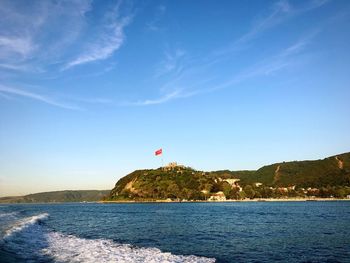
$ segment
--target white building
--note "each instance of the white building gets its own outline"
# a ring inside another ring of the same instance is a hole
[[[210,196],[208,200],[211,201],[225,201],[226,199],[226,197],[222,191],[220,191]]]

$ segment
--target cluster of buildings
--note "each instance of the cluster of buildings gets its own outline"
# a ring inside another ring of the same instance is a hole
[[[186,168],[184,165],[181,165],[176,162],[171,162],[168,164],[161,168],[165,171],[168,171],[177,170],[178,173],[179,171],[179,173]]]

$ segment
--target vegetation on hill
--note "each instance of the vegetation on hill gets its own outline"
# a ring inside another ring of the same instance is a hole
[[[210,188],[214,183],[214,178],[203,176],[203,172],[196,171],[190,168],[180,168],[180,167],[165,171],[161,168],[154,170],[137,170],[119,180],[115,187],[111,190],[110,197],[113,199],[122,199],[126,198],[139,199],[160,199],[173,198],[200,199],[202,194],[199,189],[206,189],[210,190]]]
[[[262,167],[256,171],[230,172],[231,176],[241,179],[241,184],[251,184],[256,182],[260,182],[268,186],[274,186],[287,187],[293,185],[300,187],[325,187],[329,185],[334,186],[342,186],[349,185],[350,181],[350,153],[346,153],[326,158],[322,160],[304,161],[283,162]]]
[[[85,202],[99,201],[104,197],[109,194],[110,190],[67,190],[63,191],[43,192],[41,193],[31,194],[23,196],[7,197],[0,197],[0,203],[40,203],[63,202],[82,202],[87,201]]]
[[[232,171],[226,170],[209,172],[197,171],[191,168],[180,166],[160,168],[152,170],[137,170],[120,179],[110,193],[106,200],[152,200],[165,199],[169,198],[174,200],[205,200],[216,193],[221,192],[229,199],[282,197],[286,196],[291,197],[306,197],[310,196],[327,197],[337,197],[342,198],[350,194],[350,153],[346,153],[320,160],[310,161],[299,161],[278,163],[266,166],[254,171]],[[239,183],[233,183],[228,179],[239,179]]]

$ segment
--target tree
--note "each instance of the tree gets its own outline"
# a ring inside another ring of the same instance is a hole
[[[238,193],[238,197],[240,197],[237,199],[245,199],[246,197],[246,193],[243,191],[242,191]]]
[[[335,197],[340,198],[344,198],[346,194],[345,189],[341,188],[343,187],[338,187],[335,191]]]
[[[253,199],[255,196],[255,192],[252,186],[251,185],[247,185],[244,187],[244,191],[245,193],[247,198]]]
[[[271,198],[273,195],[273,190],[269,188],[271,187],[262,187],[260,191],[261,197],[264,198]]]
[[[167,191],[167,196],[170,198],[178,198],[179,196],[180,191],[178,185],[174,183],[172,183],[168,186]]]
[[[225,181],[222,185],[222,189],[224,194],[226,197],[227,198],[229,198],[231,190],[232,190],[232,188],[230,184],[226,182]]]
[[[241,199],[239,192],[239,188],[237,187],[233,187],[230,191],[228,197],[228,199]]]

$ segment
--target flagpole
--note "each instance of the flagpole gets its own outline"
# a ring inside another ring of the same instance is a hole
[[[161,165],[162,169],[164,169],[163,156],[163,150],[161,153],[161,157],[160,155],[161,159]],[[161,149],[162,149],[162,148],[161,147]]]
[[[163,169],[164,164],[163,159],[163,155],[162,148],[158,149],[160,150],[155,151],[155,155],[157,156],[160,155],[161,161],[161,168]]]

